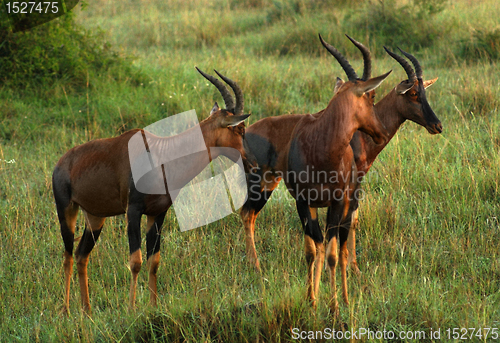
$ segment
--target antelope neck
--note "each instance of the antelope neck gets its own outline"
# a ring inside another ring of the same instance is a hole
[[[385,143],[377,145],[370,136],[360,131],[354,138],[355,139],[359,138],[361,140],[365,150],[366,160],[366,166],[360,166],[357,162],[359,170],[369,171],[368,170],[378,155],[392,139],[400,127],[406,120],[399,112],[395,105],[397,94],[394,89],[377,103],[376,103],[374,108],[377,116],[384,126],[389,134]],[[359,152],[354,149],[355,157],[359,158]]]
[[[332,100],[322,114],[318,118],[314,134],[316,137],[316,141],[323,146],[323,152],[326,146],[328,154],[331,163],[335,165],[339,163],[353,135],[356,130],[355,124],[352,120],[352,105],[348,98],[343,97],[340,99]],[[322,154],[324,159],[327,155]]]

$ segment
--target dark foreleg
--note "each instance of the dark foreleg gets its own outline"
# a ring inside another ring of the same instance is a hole
[[[129,297],[129,301],[130,309],[135,309],[135,302],[137,282],[138,275],[142,266],[142,256],[140,247],[141,245],[141,238],[140,225],[142,212],[129,205],[129,208],[127,212],[128,226],[127,230],[129,242],[129,264],[131,272],[131,281]]]
[[[147,216],[147,223],[146,245],[147,251],[147,261],[149,268],[149,279],[150,299],[150,303],[153,307],[157,305],[157,275],[160,259],[160,254],[161,232],[162,227],[166,213],[166,211],[157,216]]]
[[[339,226],[343,217],[344,209],[342,202],[335,202],[328,208],[326,224],[327,240],[327,245],[326,254],[327,262],[330,273],[330,282],[331,290],[330,309],[336,314],[338,314],[338,306],[336,280],[336,268],[339,261],[338,248],[338,244]]]
[[[314,308],[316,305],[316,297],[318,292],[324,258],[323,236],[318,222],[317,209],[309,207],[306,202],[302,202],[296,201],[297,209],[305,234],[304,244],[306,261],[308,270],[307,279],[307,296]]]
[[[346,305],[350,304],[349,303],[348,298],[347,277],[347,273],[346,271],[347,267],[347,263],[349,252],[347,248],[347,240],[349,232],[350,222],[348,226],[341,226],[339,229],[339,235],[340,255],[339,262],[341,271],[342,289],[343,298]]]

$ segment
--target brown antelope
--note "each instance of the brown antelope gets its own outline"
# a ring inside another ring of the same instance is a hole
[[[303,115],[284,115],[282,116],[265,118],[248,127],[246,133],[246,139],[251,150],[256,156],[258,165],[249,176],[249,197],[241,211],[241,216],[244,222],[246,235],[246,249],[249,260],[260,270],[260,265],[256,253],[254,239],[255,222],[259,213],[280,181],[283,174],[283,159],[285,148],[289,141],[291,132]],[[355,133],[350,143],[353,150],[359,177],[365,174],[369,169],[376,157],[394,135],[407,118],[425,127],[432,134],[441,132],[442,126],[425,99],[425,88],[433,84],[437,79],[419,82],[424,85],[424,89],[418,90],[416,76],[412,69],[404,59],[396,55],[392,55],[403,67],[408,75],[408,80],[403,81],[391,92],[375,105],[375,111],[389,131],[388,141],[377,146],[369,136],[359,131]],[[364,73],[362,79],[370,78],[371,68],[369,51],[362,45],[352,39],[352,41],[363,53],[365,64]],[[354,201],[350,206],[351,215],[346,214],[342,226],[350,226],[348,220],[353,220],[353,227],[357,221],[357,200],[354,196]],[[354,236],[349,231],[349,258],[354,257],[352,268],[358,270],[355,260]],[[421,76],[421,67],[413,56],[406,54],[417,67]],[[339,78],[335,87],[335,92],[342,86],[343,82]],[[333,205],[332,212],[327,215],[332,218],[335,212],[335,205]],[[415,98],[417,90],[421,95]],[[319,116],[323,111],[312,115]]]
[[[256,254],[254,236],[255,222],[259,213],[281,180],[287,168],[287,162],[285,158],[285,152],[290,140],[291,135],[296,125],[305,115],[301,114],[289,114],[280,116],[263,118],[247,128],[245,138],[251,153],[255,156],[257,167],[252,168],[252,172],[248,176],[249,193],[247,201],[241,209],[240,215],[244,223],[246,236],[246,255],[260,272],[260,264]],[[364,66],[363,79],[371,72],[371,62],[369,50],[348,36],[348,37],[363,54]],[[343,84],[343,80],[337,79],[334,95]],[[354,72],[351,66],[343,65],[350,73]],[[325,109],[312,115],[317,117],[323,114]],[[326,47],[326,43],[320,37],[322,44]],[[333,50],[328,50],[331,54]]]
[[[378,145],[384,143],[388,133],[375,114],[373,107],[374,91],[390,73],[367,80],[359,79],[352,68],[348,75],[349,81],[340,87],[323,113],[317,116],[306,115],[294,126],[284,158],[287,163],[287,176],[284,181],[290,193],[294,197],[305,235],[305,254],[308,267],[308,295],[314,306],[319,287],[319,283],[325,256],[324,239],[318,220],[317,208],[339,203],[343,209],[341,215],[347,214],[355,187],[356,168],[350,142],[354,134],[358,129],[370,135]],[[337,218],[328,216],[327,221],[327,245],[326,252],[330,273],[331,285],[333,292],[333,308],[336,313],[338,307],[337,302],[335,276],[337,262],[339,258],[337,254],[337,235],[340,242],[340,261],[343,296],[346,303],[348,302],[346,275],[347,257],[347,249],[346,245],[348,230],[344,230],[336,224]],[[322,40],[323,45],[332,54],[338,53],[334,48]],[[299,176],[306,175],[306,180]]]
[[[355,160],[360,181],[366,175],[378,155],[390,141],[400,127],[406,120],[410,120],[426,128],[430,134],[438,134],[442,132],[442,125],[427,101],[425,89],[433,84],[438,78],[424,81],[422,77],[422,69],[417,59],[412,55],[399,49],[414,65],[415,71],[403,57],[396,54],[384,47],[387,53],[402,65],[409,78],[401,82],[389,93],[375,105],[375,111],[389,132],[388,140],[383,144],[376,145],[371,137],[361,132],[356,132],[351,141],[351,146],[354,152]],[[348,263],[355,272],[359,274],[359,268],[356,261],[355,240],[355,232],[358,221],[358,199],[353,199],[352,214],[347,215],[347,221],[342,225],[350,225],[348,241],[349,258]]]
[[[355,170],[355,166],[352,162],[352,152],[349,143],[355,131],[359,129],[370,135],[377,143],[384,143],[388,133],[375,115],[373,109],[373,91],[388,76],[390,72],[376,78],[361,80],[347,61],[336,49],[324,41],[320,36],[321,43],[339,62],[350,80],[341,87],[332,99],[326,109],[314,115],[296,115],[279,118],[269,118],[267,125],[253,124],[262,130],[254,130],[252,135],[247,137],[250,149],[258,161],[265,162],[259,165],[278,176],[268,180],[262,170],[249,176],[250,196],[241,213],[245,225],[247,242],[247,251],[257,264],[253,238],[254,223],[257,214],[265,203],[269,195],[284,175],[287,188],[295,199],[305,234],[306,259],[308,264],[308,295],[314,306],[319,284],[321,269],[324,259],[323,235],[318,223],[317,207],[328,207],[336,197],[336,193],[344,194],[348,192],[347,187],[350,176]],[[331,179],[315,180],[311,173],[335,174],[339,177],[332,181]],[[266,132],[282,139],[277,150],[273,145],[276,141],[267,141]],[[365,75],[370,68],[369,56],[362,50],[365,61]],[[260,191],[261,198],[253,198],[255,186]],[[307,181],[296,177],[305,173]],[[331,238],[334,228],[329,227],[328,234]],[[333,262],[333,254],[328,262]],[[314,269],[317,273],[313,279]],[[281,124],[279,128],[273,124]],[[333,245],[329,244],[330,252]],[[315,197],[310,195],[314,191]],[[287,117],[291,118],[289,123]],[[264,137],[260,136],[261,131]]]
[[[73,263],[73,250],[76,219],[79,207],[83,211],[86,223],[84,232],[75,252],[83,310],[90,314],[87,268],[89,256],[100,234],[106,217],[114,216],[126,213],[128,222],[127,230],[129,243],[129,263],[132,276],[129,295],[130,307],[134,308],[138,273],[142,266],[140,221],[143,214],[147,216],[146,246],[149,275],[150,302],[154,307],[157,302],[157,274],[160,258],[160,240],[161,228],[167,211],[173,203],[164,183],[165,194],[143,194],[138,191],[132,178],[129,158],[128,143],[132,136],[139,132],[144,135],[144,130],[134,129],[114,138],[98,139],[72,148],[58,161],[53,173],[53,189],[65,250],[64,254],[65,294],[63,311],[67,313],[69,308],[70,285]],[[220,109],[216,102],[208,117],[199,124],[209,155],[211,147],[230,147],[239,151],[245,161],[243,141],[245,127],[243,122],[250,114],[243,114],[243,97],[242,92],[235,82],[217,73],[234,90],[236,103],[224,84],[214,77],[206,74],[197,68],[201,74],[217,87],[223,98],[227,109]],[[197,175],[207,164],[207,160],[192,160],[181,181],[184,185]],[[160,145],[167,146],[173,137],[162,138],[148,133],[148,142],[150,147]],[[185,132],[174,137],[181,139]]]

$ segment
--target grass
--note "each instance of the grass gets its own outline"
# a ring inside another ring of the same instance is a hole
[[[321,48],[316,35],[318,31],[348,55],[355,69],[362,71],[358,52],[350,47],[341,30],[349,26],[349,9],[343,1],[321,1],[314,7],[301,2],[283,10],[273,1],[150,1],[130,2],[95,1],[77,15],[78,22],[92,30],[99,24],[115,48],[137,57],[132,67],[140,71],[140,80],[117,79],[112,73],[90,77],[86,87],[76,91],[62,80],[38,89],[19,90],[0,85],[0,301],[0,341],[81,341],[250,342],[261,341],[284,342],[292,340],[292,328],[315,331],[330,328],[430,331],[439,328],[444,339],[446,329],[500,327],[500,256],[497,248],[500,237],[500,135],[498,62],[490,58],[471,61],[456,53],[453,42],[470,42],[474,29],[483,30],[497,19],[500,8],[495,1],[455,1],[434,16],[435,25],[465,24],[426,48],[410,50],[421,60],[427,80],[439,76],[439,81],[427,91],[428,100],[445,127],[442,135],[432,136],[414,123],[406,123],[373,166],[361,209],[358,242],[358,262],[363,273],[360,278],[349,275],[350,306],[341,305],[338,320],[330,313],[327,304],[329,291],[327,275],[323,275],[318,310],[312,310],[304,298],[306,269],[303,254],[303,237],[293,201],[281,187],[257,220],[256,245],[264,271],[259,276],[246,263],[243,227],[237,214],[199,229],[180,233],[173,210],[167,216],[162,243],[162,261],[159,273],[159,307],[155,309],[148,307],[147,272],[140,272],[136,312],[128,312],[128,248],[125,217],[109,218],[91,257],[89,267],[92,319],[81,314],[76,274],[71,289],[71,315],[67,318],[59,315],[63,297],[62,246],[51,189],[52,168],[65,151],[91,139],[113,136],[135,127],[143,127],[165,117],[194,107],[203,119],[219,96],[194,69],[195,65],[208,72],[215,68],[239,82],[244,91],[246,111],[251,112],[250,124],[262,117],[287,113],[315,112],[325,107],[332,93],[336,75],[345,78],[338,65]],[[377,100],[406,76],[401,67],[379,52],[378,38],[354,29],[353,37],[368,44],[375,53],[374,75],[394,69],[377,93]],[[77,222],[81,234],[83,223],[81,216]]]

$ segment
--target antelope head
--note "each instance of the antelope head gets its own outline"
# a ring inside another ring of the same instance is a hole
[[[371,70],[371,63],[370,52],[365,46],[346,35],[357,48],[362,52],[364,61],[364,69],[362,78],[359,78],[355,71],[344,56],[334,47],[329,44],[319,35],[320,40],[324,47],[335,57],[346,73],[348,80],[345,84],[342,80],[338,79],[335,88],[336,93],[334,97],[344,94],[354,106],[353,116],[358,126],[357,129],[366,133],[372,137],[376,144],[381,144],[387,141],[388,132],[375,114],[374,109],[374,100],[375,94],[374,90],[385,80],[392,70],[378,77],[370,78]]]
[[[426,98],[425,89],[433,84],[437,79],[423,81],[422,76],[422,69],[418,61],[414,56],[399,49],[414,65],[415,71],[403,57],[392,52],[385,47],[385,51],[393,58],[400,63],[408,75],[408,79],[403,81],[396,86],[395,91],[398,96],[396,104],[398,111],[403,117],[425,127],[430,134],[437,134],[442,132],[443,128],[441,123],[430,106]]]
[[[246,155],[244,147],[244,139],[245,127],[244,120],[250,116],[250,114],[243,114],[244,101],[242,91],[237,83],[214,70],[232,89],[235,95],[235,101],[226,86],[218,79],[210,75],[205,73],[196,67],[197,71],[201,74],[217,88],[222,95],[226,108],[222,110],[216,102],[213,107],[208,118],[202,121],[200,124],[207,148],[210,152],[210,147],[229,147],[237,150],[241,155],[246,166]],[[210,156],[214,158],[217,156]]]

